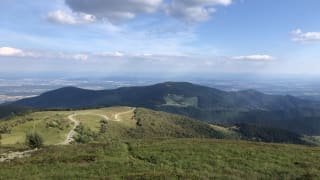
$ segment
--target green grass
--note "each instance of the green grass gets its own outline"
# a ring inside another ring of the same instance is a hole
[[[114,117],[116,113],[130,111],[129,107],[113,107],[108,108],[74,111],[52,111],[31,113],[27,116],[19,116],[7,121],[1,122],[0,126],[5,124],[13,127],[11,134],[2,134],[2,142],[8,142],[0,148],[0,153],[11,151],[23,150],[25,147],[22,143],[13,145],[15,142],[24,141],[25,133],[34,129],[44,137],[45,147],[26,158],[18,159],[8,162],[0,163],[0,179],[320,179],[320,173],[320,148],[294,145],[258,143],[235,140],[227,140],[205,139],[203,138],[214,138],[239,139],[239,134],[229,128],[206,124],[186,117],[139,108],[135,112],[122,115],[120,121],[115,121]],[[66,133],[71,129],[70,122],[67,118],[72,113],[78,114],[74,118],[78,119],[84,127],[96,132],[97,138],[93,140],[94,144],[76,144],[65,146],[47,146],[64,140]],[[109,117],[106,127],[106,133],[99,133],[101,115],[105,115]],[[59,127],[66,127],[69,123],[69,128],[59,129]]]
[[[151,139],[145,140],[111,141],[104,144],[93,144],[66,146],[53,146],[47,147],[35,153],[30,158],[17,159],[11,162],[1,163],[0,177],[4,179],[215,179],[316,179],[320,179],[320,165],[318,161],[320,158],[320,149],[304,146],[271,144],[224,140],[202,139]]]
[[[82,125],[89,128],[95,132],[99,132],[100,122],[100,120],[103,118],[97,115],[87,114],[80,114],[74,117],[74,118],[78,120]]]
[[[71,129],[73,125],[71,121],[67,118],[69,114],[75,113],[78,115],[74,117],[81,122],[83,126],[95,132],[99,132],[100,124],[100,120],[104,118],[98,115],[105,115],[109,117],[109,132],[103,136],[105,137],[112,138],[118,138],[122,137],[124,133],[130,128],[134,128],[136,121],[132,120],[133,114],[126,114],[121,116],[122,120],[121,122],[114,122],[115,114],[120,112],[124,112],[132,109],[128,107],[113,107],[109,108],[93,109],[88,110],[70,111],[50,111],[36,112],[21,116],[16,116],[9,119],[5,121],[0,121],[0,126],[9,126],[12,132],[2,134],[1,144],[6,145],[23,144],[25,140],[26,133],[34,131],[38,132],[42,136],[44,140],[44,145],[53,145],[62,142],[66,137],[66,136]],[[106,138],[100,138],[100,140],[104,140]]]
[[[224,134],[211,128],[210,125],[184,116],[175,115],[173,114],[150,110],[142,108],[137,108],[135,112],[135,118],[137,121],[137,126],[135,129],[131,129],[130,133],[132,137],[139,138],[161,138],[165,137],[182,138],[202,137],[211,138],[224,138]]]
[[[53,145],[63,141],[66,137],[67,134],[73,126],[68,118],[68,115],[75,113],[74,118],[80,121],[83,127],[87,130],[94,133],[94,137],[90,138],[90,142],[104,142],[109,139],[156,138],[171,138],[208,138],[231,139],[253,139],[256,137],[244,138],[240,132],[238,132],[233,128],[227,128],[215,125],[211,125],[186,117],[142,108],[138,108],[132,113],[121,114],[120,121],[115,120],[115,114],[129,111],[133,109],[129,107],[111,107],[109,108],[94,109],[73,111],[53,111],[37,112],[22,116],[16,116],[7,121],[0,121],[0,130],[2,126],[8,126],[12,127],[11,133],[2,134],[1,144],[6,145],[24,143],[26,133],[32,131],[36,131],[43,137],[45,145]],[[99,133],[102,124],[99,122],[103,119],[103,116],[108,116],[108,121],[105,133]],[[306,136],[303,139],[306,143],[311,144],[320,145],[319,140],[318,139]]]
[[[12,145],[0,145],[0,154],[6,153],[9,152],[23,151],[29,149],[26,144],[16,144]]]
[[[5,145],[16,144],[20,144],[25,142],[25,137],[27,133],[35,131],[39,133],[44,139],[44,143],[47,145],[59,143],[59,142],[63,141],[66,135],[70,131],[72,124],[67,118],[67,114],[71,112],[58,112],[48,111],[46,112],[38,112],[32,113],[26,116],[18,116],[6,121],[0,123],[0,126],[5,125],[12,127],[11,132],[9,133],[2,134],[1,144]]]

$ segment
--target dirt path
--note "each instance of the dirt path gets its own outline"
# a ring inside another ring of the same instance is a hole
[[[105,119],[105,120],[109,120],[109,117],[105,115],[99,114],[92,114],[98,116],[99,116]]]
[[[123,120],[119,117],[125,114],[133,113],[132,112],[136,109],[134,108],[131,109],[127,111],[117,113],[114,115],[114,119],[109,118],[107,115],[97,114],[91,114],[94,115],[99,116],[105,119],[106,120],[116,121],[120,121]],[[90,114],[89,112],[88,114]]]
[[[114,120],[115,118],[115,121],[119,121],[123,120],[119,117],[125,114],[134,113],[132,112],[136,109],[134,108],[132,108],[132,109],[128,111],[122,112],[115,114],[114,118],[115,116]]]
[[[36,149],[23,151],[19,152],[20,151],[15,152],[11,152],[0,154],[0,162],[3,162],[12,160],[18,158],[29,157],[31,154],[32,153],[38,150],[37,147]],[[74,140],[73,137],[74,136],[76,127],[80,124],[75,118],[74,120],[74,116],[78,115],[76,114],[71,114],[73,115],[69,115],[68,118],[70,121],[74,122],[74,126],[73,127],[68,134],[66,139],[62,142],[55,145],[64,145],[69,144]]]
[[[73,140],[74,142],[74,138],[73,137],[76,132],[75,133],[75,128],[76,130],[77,126],[79,126],[80,122],[74,118],[77,114],[71,114],[73,115],[69,115],[68,118],[68,119],[74,123],[74,126],[73,127],[67,135],[66,139],[62,142],[57,144],[58,145],[65,145],[70,144]]]
[[[20,152],[10,152],[2,154],[0,154],[0,162],[3,162],[12,160],[18,158],[29,157],[31,154],[32,153],[38,150],[39,149],[34,149],[32,150],[28,150]]]
[[[31,156],[31,152],[32,153],[39,150],[40,149],[32,149],[34,150],[29,150],[18,152],[11,152],[0,154],[0,162],[3,162],[12,160],[18,158],[28,157]],[[80,123],[75,117],[75,116],[79,115],[74,113],[68,116],[68,119],[74,123],[74,125],[67,135],[66,139],[64,141],[57,144],[55,145],[65,145],[69,144],[73,141],[74,141],[75,130]],[[127,114],[132,113],[135,109],[136,108],[131,108],[133,109],[123,112],[115,113],[113,121],[122,121],[121,116]],[[93,114],[101,117],[107,120],[111,120],[108,116],[100,114]]]

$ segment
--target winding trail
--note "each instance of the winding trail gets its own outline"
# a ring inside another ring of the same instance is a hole
[[[36,149],[23,151],[21,152],[11,152],[0,154],[0,162],[10,161],[11,160],[18,158],[29,157],[31,154],[32,153],[38,150],[37,147]]]
[[[109,117],[105,115],[97,114],[92,114],[98,116],[99,116],[105,119],[105,120],[109,120]]]
[[[2,162],[9,161],[14,159],[19,158],[29,157],[31,154],[32,153],[39,150],[39,149],[35,148],[37,149],[28,150],[19,152],[20,151],[15,152],[11,152],[0,154],[0,162]],[[73,135],[74,137],[76,127],[81,123],[75,119],[74,116],[78,115],[76,114],[72,114],[68,116],[68,119],[74,123],[74,125],[73,127],[67,135],[66,139],[64,141],[57,144],[55,145],[65,145],[69,144],[74,140]]]
[[[80,122],[74,118],[77,114],[76,115],[75,113],[70,115],[69,114],[68,119],[74,123],[74,126],[73,127],[67,135],[66,139],[62,142],[57,144],[58,145],[65,145],[70,144],[73,140],[74,142],[74,138],[73,137],[76,132],[75,133],[75,128],[76,130],[77,126],[79,126]]]
[[[136,109],[134,108],[133,108],[127,111],[117,113],[114,115],[114,119],[109,118],[107,115],[97,114],[91,114],[94,115],[99,116],[105,119],[106,120],[116,121],[118,122],[123,120],[119,117],[125,114],[133,113],[132,112]]]
[[[121,121],[122,119],[118,116],[121,116],[125,114],[133,113],[135,109],[136,108],[133,108],[129,110],[124,112],[116,113],[114,117],[115,117],[114,120],[115,121]]]
[[[31,154],[32,153],[39,150],[39,149],[35,148],[37,149],[28,150],[19,152],[20,151],[15,152],[11,152],[0,154],[0,162],[3,162],[12,160],[18,158],[29,157]],[[74,125],[67,135],[66,139],[62,142],[55,144],[58,145],[65,145],[69,144],[73,141],[74,141],[75,130],[80,124],[80,122],[74,117],[78,115],[79,114],[74,113],[68,116],[68,119],[74,123]],[[136,109],[134,108],[124,112],[115,113],[113,121],[122,121],[121,117],[120,116],[131,113]],[[101,117],[107,120],[111,120],[107,115],[97,114],[93,114]]]

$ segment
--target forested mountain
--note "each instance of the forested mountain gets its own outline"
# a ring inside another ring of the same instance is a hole
[[[217,123],[225,125],[232,125],[238,123],[247,123],[269,127],[285,129],[299,133],[311,135],[320,135],[320,109],[316,102],[304,100],[290,96],[270,95],[264,94],[254,90],[249,90],[233,92],[227,92],[216,89],[184,82],[167,82],[149,86],[135,87],[126,87],[109,90],[102,90],[98,91],[81,89],[73,87],[67,87],[48,92],[36,97],[25,99],[12,103],[12,105],[18,105],[36,108],[85,108],[96,107],[123,106],[142,107],[174,113],[180,114],[212,123]]]

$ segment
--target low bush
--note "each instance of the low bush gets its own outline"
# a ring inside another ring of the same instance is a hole
[[[38,133],[34,132],[35,133],[28,133],[26,136],[26,142],[27,146],[29,146],[31,148],[39,148],[43,146],[43,139]]]

